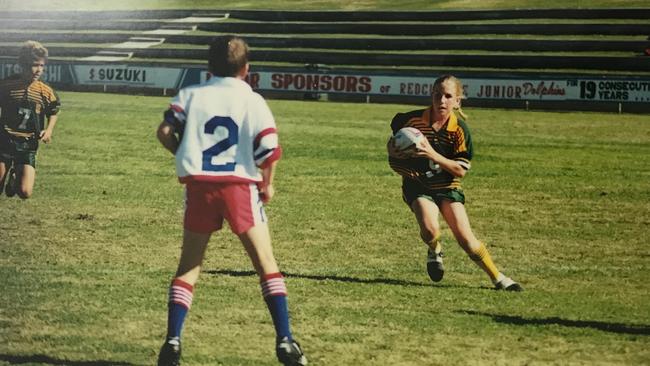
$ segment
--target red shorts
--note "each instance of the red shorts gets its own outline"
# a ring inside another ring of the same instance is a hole
[[[228,222],[233,232],[238,235],[243,233],[260,223],[267,221],[259,191],[255,183],[211,183],[195,182],[186,184],[186,206],[184,220],[184,229],[199,233],[209,233],[222,229],[224,217]]]

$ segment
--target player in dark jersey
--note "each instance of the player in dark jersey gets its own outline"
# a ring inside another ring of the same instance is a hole
[[[5,192],[10,198],[16,194],[23,199],[29,198],[32,194],[35,177],[36,157],[39,141],[49,143],[52,137],[52,133],[58,117],[60,102],[58,97],[52,88],[39,80],[44,71],[48,55],[48,50],[36,41],[28,41],[22,47],[18,60],[22,71],[0,81],[0,192],[4,184]]]
[[[437,216],[441,213],[459,244],[473,261],[488,274],[496,289],[503,289],[509,291],[523,291],[522,287],[497,269],[484,243],[478,240],[472,231],[464,205],[465,198],[461,186],[461,179],[471,167],[471,161],[473,153],[471,135],[468,127],[464,120],[456,116],[455,110],[462,118],[466,118],[459,106],[463,93],[462,85],[458,79],[450,75],[445,75],[435,80],[432,96],[432,105],[428,108],[397,114],[390,123],[393,134],[403,127],[413,127],[419,129],[427,139],[408,151],[397,151],[392,137],[388,142],[389,166],[403,177],[402,191],[404,200],[416,216],[422,240],[428,245],[427,270],[432,281],[437,282],[443,279],[444,271],[442,259],[441,231]]]

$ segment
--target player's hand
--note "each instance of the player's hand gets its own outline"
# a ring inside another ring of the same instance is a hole
[[[274,188],[272,184],[269,184],[265,186],[259,188],[260,194],[260,199],[261,197],[263,203],[267,203],[271,200],[274,195]]]
[[[40,134],[39,139],[45,143],[47,143],[51,142],[52,136],[52,132],[48,130],[43,130],[45,131],[41,131]]]
[[[429,142],[428,139],[424,138],[415,146],[415,151],[414,156],[434,160],[437,154]]]

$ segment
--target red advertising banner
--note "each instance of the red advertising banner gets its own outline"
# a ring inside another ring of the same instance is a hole
[[[568,101],[650,103],[650,78],[630,76],[567,76],[549,75],[521,76],[516,74],[497,77],[483,74],[460,75],[466,98],[477,100],[537,101]],[[435,79],[440,75],[392,75],[388,73],[330,70],[272,69],[251,72],[246,80],[255,90],[280,92],[331,93],[367,96],[430,96]],[[130,63],[61,63],[48,64],[43,80],[54,84],[77,85],[103,85],[145,88],[177,89],[207,80],[208,73],[203,67],[164,66]],[[14,63],[0,61],[0,79],[18,71]]]

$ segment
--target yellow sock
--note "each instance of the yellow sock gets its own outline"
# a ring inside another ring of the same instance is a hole
[[[441,247],[441,243],[440,239],[441,235],[439,233],[437,236],[430,241],[425,243],[429,246],[429,248],[435,253],[440,253],[442,249]]]
[[[477,265],[486,272],[493,282],[496,281],[500,273],[497,268],[492,259],[485,245],[481,241],[479,248],[474,249],[470,249],[470,252],[468,254],[471,259],[476,262]]]

